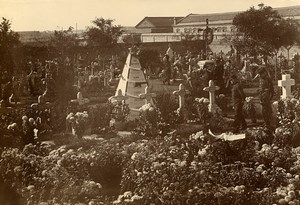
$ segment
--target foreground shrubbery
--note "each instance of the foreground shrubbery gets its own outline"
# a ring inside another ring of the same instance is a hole
[[[275,192],[284,187],[291,187],[285,190],[291,191],[300,189],[297,154],[300,150],[287,147],[279,147],[275,145],[259,145],[259,141],[253,141],[249,135],[249,140],[237,142],[229,142],[215,141],[209,136],[204,136],[201,132],[193,135],[188,139],[184,139],[171,136],[167,137],[163,140],[152,141],[145,144],[142,150],[133,154],[123,173],[122,184],[122,190],[131,192],[135,195],[143,197],[141,204],[255,204],[270,204],[279,202],[283,195]],[[288,200],[297,204],[299,197],[297,190],[296,194]],[[123,203],[120,199],[114,203]]]
[[[164,110],[162,105],[156,108],[147,103],[141,111],[138,129],[133,135],[125,138],[112,138],[108,140],[99,137],[92,140],[73,138],[69,146],[53,147],[45,143],[28,144],[24,147],[14,148],[2,147],[0,159],[0,179],[10,190],[14,190],[25,200],[24,204],[74,204],[78,203],[89,204],[214,204],[299,204],[300,178],[300,150],[295,144],[299,131],[298,107],[299,101],[294,99],[279,102],[278,110],[279,124],[274,135],[262,128],[247,129],[246,139],[230,142],[217,139],[203,131],[187,136],[179,136],[172,130],[178,122],[198,123],[205,125],[210,124],[210,128],[222,126],[222,119],[207,113],[207,101],[203,98],[190,101],[194,106],[192,110],[195,114],[183,116],[177,111],[170,108],[169,113]],[[18,133],[15,124],[6,125],[2,127],[12,136]],[[109,115],[103,115],[104,122],[96,122],[95,127],[106,127],[109,119]],[[105,113],[109,113],[109,109],[102,109]],[[102,136],[109,133],[103,131]],[[194,118],[190,122],[187,118]]]

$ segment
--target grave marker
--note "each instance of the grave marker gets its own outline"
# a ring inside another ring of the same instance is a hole
[[[119,91],[117,90],[121,90],[123,94],[127,97],[128,97],[127,102],[128,105],[131,111],[128,117],[130,121],[131,120],[137,119],[139,116],[139,108],[143,106],[144,104],[144,100],[139,97],[139,95],[145,92],[145,89],[148,84],[146,80],[145,76],[140,64],[137,54],[138,51],[135,51],[133,47],[128,54],[128,55],[117,87],[116,94],[117,95]]]
[[[295,85],[295,80],[291,78],[290,74],[283,74],[282,76],[282,80],[279,80],[278,82],[278,86],[282,87],[282,93],[281,98],[284,99],[292,97],[291,88],[291,86]]]
[[[179,109],[180,109],[184,106],[185,100],[184,98],[186,94],[186,91],[183,84],[180,84],[179,86],[179,90],[173,92],[173,94],[179,96]]]
[[[213,81],[211,79],[209,82],[209,86],[204,88],[203,90],[209,92],[209,101],[210,99],[209,107],[209,111],[213,113],[215,113],[218,108],[218,107],[215,102],[215,91],[219,90],[220,88],[219,86],[215,86]]]

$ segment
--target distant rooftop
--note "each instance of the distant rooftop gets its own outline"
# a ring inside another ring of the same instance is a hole
[[[153,25],[153,26],[157,28],[162,27],[169,27],[173,26],[174,22],[174,18],[175,18],[175,19],[177,23],[180,19],[184,18],[183,17],[146,17],[135,26],[138,27],[142,22],[147,21]]]
[[[187,16],[178,21],[177,25],[178,24],[181,24],[197,22],[205,22],[207,18],[210,21],[216,21],[233,20],[233,19],[238,13],[245,12],[243,11],[239,11],[237,12],[228,12],[220,13],[200,14],[190,14]],[[277,8],[273,8],[278,11],[281,16],[285,17],[289,17],[300,16],[300,5],[296,5],[298,6],[283,7]]]

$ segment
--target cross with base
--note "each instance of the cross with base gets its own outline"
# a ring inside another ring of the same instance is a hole
[[[113,101],[117,102],[121,102],[127,100],[128,98],[128,97],[123,95],[122,92],[121,88],[120,90],[119,88],[117,95],[116,96],[112,96],[109,98],[109,102],[113,102]]]
[[[215,86],[213,81],[211,79],[209,82],[209,86],[204,88],[203,90],[206,91],[210,92],[209,93],[209,101],[210,99],[209,107],[209,111],[213,113],[216,111],[217,106],[215,102],[215,91],[219,90],[220,88],[219,86]]]
[[[173,92],[174,95],[178,95],[179,97],[179,109],[183,107],[185,102],[184,99],[185,94],[186,96],[186,91],[183,84],[180,84],[179,86],[179,90]]]
[[[139,96],[141,99],[145,99],[145,104],[149,104],[148,103],[152,104],[152,98],[157,96],[156,95],[155,93],[151,93],[149,92],[149,88],[147,85],[145,88],[145,93],[139,94]]]
[[[282,93],[281,98],[284,99],[288,98],[292,96],[291,91],[291,86],[295,85],[295,80],[291,78],[290,74],[286,74],[282,75],[282,80],[279,80],[278,82],[278,86],[282,87]]]

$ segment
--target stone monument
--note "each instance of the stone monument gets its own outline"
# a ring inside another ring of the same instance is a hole
[[[135,47],[134,47],[132,48],[131,48],[126,60],[123,70],[122,74],[119,81],[116,92],[116,96],[118,94],[118,90],[121,90],[124,95],[128,97],[127,101],[126,101],[129,106],[130,110],[130,113],[128,117],[129,120],[133,120],[138,118],[139,114],[139,108],[144,105],[144,100],[139,97],[139,95],[144,93],[146,88],[148,84],[145,77],[144,73],[141,68],[141,66],[139,60],[137,56],[137,52]]]

